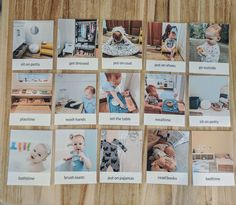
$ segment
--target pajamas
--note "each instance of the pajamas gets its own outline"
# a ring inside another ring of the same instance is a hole
[[[172,47],[176,45],[176,40],[174,39],[167,38],[165,42],[165,46],[168,48],[174,48]]]
[[[159,99],[158,96],[151,96],[148,94],[145,99],[145,102],[151,105],[155,105],[159,103]]]
[[[220,49],[218,44],[213,45],[209,45],[206,41],[203,45],[199,46],[199,48],[202,48],[204,52],[202,56],[201,57],[201,62],[218,62],[220,57]]]
[[[100,166],[100,170],[105,172],[106,170],[107,172],[108,167],[111,166],[114,172],[119,172],[120,170],[120,164],[118,154],[118,145],[125,153],[127,150],[127,149],[119,140],[115,139],[112,139],[114,140],[110,143],[105,140],[102,140],[101,143],[101,149],[103,149],[103,155],[102,160]]]

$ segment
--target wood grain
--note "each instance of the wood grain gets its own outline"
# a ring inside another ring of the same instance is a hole
[[[1,142],[0,149],[1,158],[0,162],[1,170],[0,204],[21,205],[33,204],[34,205],[91,205],[95,204],[112,205],[139,205],[143,204],[147,205],[151,204],[162,205],[185,205],[189,204],[198,205],[234,205],[236,200],[236,187],[193,187],[190,180],[190,186],[180,186],[148,185],[144,183],[140,185],[105,184],[91,185],[71,185],[43,187],[26,187],[6,186],[8,155],[9,131],[8,123],[10,106],[11,67],[12,29],[12,19],[42,19],[77,18],[122,19],[139,19],[143,20],[145,25],[147,20],[179,22],[209,22],[230,23],[230,42],[231,46],[230,50],[231,64],[231,97],[232,101],[236,102],[236,70],[235,72],[236,60],[236,11],[236,1],[224,0],[133,0],[131,1],[125,0],[25,0],[3,0],[3,10],[0,21],[1,28],[0,45],[0,60],[1,64],[0,69],[0,129]],[[236,148],[236,103],[232,104],[232,120],[234,135],[234,148]],[[145,171],[146,165],[146,149],[143,150],[143,171]],[[145,131],[147,127],[141,126],[138,128]],[[54,62],[54,73],[55,71],[55,60]],[[95,127],[101,129],[100,125]],[[233,158],[236,159],[236,153]],[[57,27],[55,24],[55,32]],[[140,73],[144,74],[144,70]],[[118,126],[115,128],[122,128]]]

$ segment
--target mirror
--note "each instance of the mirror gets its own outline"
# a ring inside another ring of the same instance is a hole
[[[38,34],[39,30],[40,29],[36,26],[33,26],[30,28],[31,34],[35,35]]]

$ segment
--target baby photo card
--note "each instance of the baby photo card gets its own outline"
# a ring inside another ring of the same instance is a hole
[[[98,53],[99,55],[98,46],[98,19],[58,19],[58,31],[57,60],[57,69],[74,70],[98,70]]]
[[[147,134],[147,141],[148,139],[147,148],[147,183],[154,184],[162,184],[183,185],[188,185],[188,164],[189,142],[189,131],[175,131],[152,129],[148,129]]]
[[[11,102],[10,119],[10,125],[14,125],[45,126],[50,126],[51,120],[52,93],[52,74],[38,73],[13,73],[12,76]]]
[[[140,117],[139,115],[140,105],[140,73],[135,73],[105,72],[101,72],[100,75],[100,80],[99,113],[99,124],[106,125],[139,125],[139,121]]]
[[[103,20],[103,36],[102,53],[103,57],[102,62],[102,69],[122,69],[141,70],[142,68],[143,38],[142,21],[138,20]]]
[[[185,76],[180,74],[153,74],[149,73],[145,75],[145,82],[144,96],[143,94],[144,100],[144,125],[171,126],[185,126],[185,82],[186,84]]]
[[[193,186],[235,186],[234,175],[234,167],[233,134],[231,131],[192,131],[192,168]]]
[[[49,186],[50,184],[51,165],[52,147],[52,132],[47,130],[11,130],[10,135],[9,155],[8,176],[7,185],[28,185]]]
[[[97,130],[93,129],[60,129],[56,131],[55,156],[55,184],[95,184],[97,181],[96,169],[97,165]]]
[[[97,93],[96,86],[96,74],[56,74],[55,79],[55,97],[56,99],[55,118],[54,125],[67,125],[96,124],[96,91]]]
[[[13,20],[13,48],[12,53],[13,51],[12,70],[48,70],[52,69],[53,63],[53,36],[54,22],[51,20]]]
[[[147,26],[147,44],[146,53],[147,57],[146,64],[146,70],[151,71],[176,72],[186,72],[186,50],[187,28],[187,23],[168,23],[148,22]]]
[[[128,130],[101,130],[101,139],[100,162],[100,183],[142,183],[142,152],[143,140],[142,131]]]
[[[229,90],[229,76],[216,76],[190,75],[189,80],[189,114],[190,126],[195,126],[226,127],[230,127],[231,125],[230,119]]]
[[[196,24],[192,22],[189,26],[189,35],[190,41],[189,46],[189,73],[217,74],[228,75],[229,73],[229,24],[218,24],[200,23]]]

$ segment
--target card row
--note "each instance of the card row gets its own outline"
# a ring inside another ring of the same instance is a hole
[[[57,30],[55,35],[53,31],[54,25],[54,21],[39,21],[17,20],[13,21],[13,70],[35,70],[44,69],[48,70],[53,68],[53,57],[57,55],[57,69],[74,70],[98,70],[98,58],[102,55],[102,69],[121,69],[142,70],[142,59],[144,52],[146,55],[146,69],[153,71],[176,72],[185,72],[187,58],[189,55],[189,67],[190,73],[223,74],[229,75],[229,25],[225,24],[191,23],[192,24],[180,23],[169,23],[147,22],[147,29],[142,25],[142,21],[136,20],[102,20],[100,27],[96,19],[78,20],[80,19],[58,19]],[[53,45],[53,36],[57,37],[57,44]],[[102,35],[102,42],[99,42],[99,35]],[[147,41],[142,41],[145,34]],[[102,27],[101,32],[98,28]],[[146,34],[142,31],[147,30]]]
[[[188,185],[190,134],[188,131],[173,131],[153,129],[148,129],[146,135],[147,143],[146,147],[145,161],[142,156],[144,141],[142,131],[138,130],[102,130],[99,135],[95,129],[60,129],[55,131],[55,145],[52,147],[52,131],[44,130],[11,130],[9,152],[8,181],[8,185],[50,185],[50,181],[51,167],[54,167],[54,184],[92,184],[97,183],[97,163],[99,163],[99,181],[102,183],[142,183],[142,169],[143,159],[146,163],[146,182],[153,184],[167,184]],[[233,149],[233,134],[229,131],[194,131],[191,133],[192,139],[192,167],[193,185],[200,186],[234,186],[234,168]],[[54,155],[51,150],[55,150]],[[97,151],[99,146],[100,152]]]
[[[186,77],[182,74],[166,74],[160,73],[156,74],[150,73],[145,74],[144,79],[144,84],[141,86],[141,74],[136,72],[132,73],[118,72],[114,73],[106,72],[101,72],[98,77],[96,74],[55,74],[55,81],[53,81],[53,74],[37,73],[12,73],[12,80],[10,125],[50,126],[51,124],[60,125],[74,125],[97,124],[97,119],[101,125],[140,125],[143,119],[145,125],[170,126],[185,126],[185,120],[186,112],[189,111],[189,116],[190,126],[198,126],[231,127],[230,119],[229,76],[224,76],[190,75],[188,85],[186,85]],[[51,123],[51,114],[53,113],[54,119]],[[187,99],[189,104],[188,109],[186,105]],[[99,113],[98,120],[96,113]],[[188,89],[188,97],[186,94]],[[144,112],[144,116],[140,115]]]

